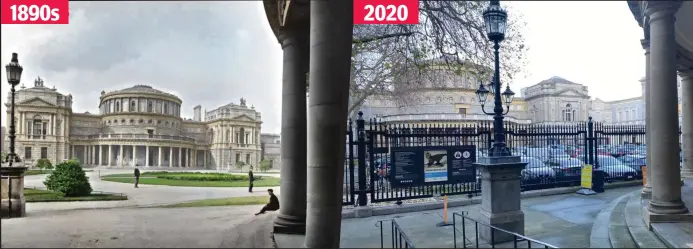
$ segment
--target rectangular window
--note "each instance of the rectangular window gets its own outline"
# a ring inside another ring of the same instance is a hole
[[[250,162],[250,154],[246,154],[246,158],[245,162],[249,164]]]
[[[239,162],[240,160],[240,154],[236,154],[236,162]]]
[[[41,147],[41,153],[40,151],[41,155],[40,153],[42,159],[46,159],[47,157],[47,147]]]
[[[32,148],[30,147],[25,147],[25,154],[24,159],[31,159],[32,157],[32,150],[31,152]]]
[[[458,108],[458,113],[461,114],[466,114],[467,110],[466,108]]]

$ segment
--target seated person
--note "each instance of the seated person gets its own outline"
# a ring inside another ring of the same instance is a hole
[[[269,189],[267,190],[270,196],[269,203],[264,206],[259,213],[254,214],[257,215],[265,213],[267,211],[275,211],[279,209],[280,207],[278,198],[275,196],[272,189]]]

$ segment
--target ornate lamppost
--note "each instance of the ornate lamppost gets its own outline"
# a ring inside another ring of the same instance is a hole
[[[487,157],[478,157],[478,162],[473,165],[480,170],[482,200],[480,220],[484,223],[519,234],[524,234],[524,214],[521,208],[521,172],[527,164],[521,160],[521,156],[513,156],[505,143],[505,131],[503,125],[504,116],[509,112],[509,106],[515,94],[507,87],[502,94],[499,67],[499,44],[505,37],[507,14],[500,6],[498,1],[490,1],[490,5],[483,14],[488,38],[494,42],[495,67],[491,85],[494,98],[494,107],[493,112],[487,112],[484,108],[488,95],[490,91],[481,83],[476,93],[483,112],[488,115],[493,115],[494,143],[490,149]],[[511,235],[495,233],[491,228],[479,229],[479,238],[490,244],[501,243],[514,240]],[[506,105],[506,110],[503,109],[503,101]]]
[[[7,80],[11,87],[11,111],[10,116],[9,135],[10,145],[9,143],[10,152],[7,156],[8,167],[12,167],[14,162],[19,162],[19,159],[16,154],[15,149],[15,139],[16,135],[15,126],[15,88],[20,82],[23,68],[18,62],[18,54],[13,52],[12,58],[10,63],[6,65],[6,70]]]
[[[17,53],[13,53],[12,58],[10,63],[6,65],[7,80],[11,87],[10,123],[9,128],[10,152],[7,156],[7,166],[0,167],[0,175],[2,179],[0,181],[0,188],[7,189],[7,192],[4,191],[1,199],[2,204],[0,210],[0,217],[21,217],[25,215],[25,202],[23,189],[24,187],[24,171],[28,168],[24,167],[16,167],[15,163],[20,162],[15,150],[15,88],[20,82],[23,69],[21,65],[19,65]]]
[[[489,92],[480,81],[480,86],[476,93],[483,112],[488,115],[494,115],[494,121],[493,126],[494,130],[494,143],[492,147],[489,151],[489,156],[510,156],[511,154],[505,143],[505,131],[503,125],[504,116],[509,112],[509,106],[513,99],[514,93],[508,86],[502,94],[504,100],[507,106],[504,114],[501,96],[501,88],[499,62],[499,44],[505,37],[505,33],[507,25],[507,13],[500,6],[498,1],[490,1],[490,6],[483,12],[484,21],[488,38],[494,42],[494,53],[495,57],[494,66],[494,74],[492,78],[492,85],[493,89],[491,90],[494,94],[494,107],[493,112],[486,112],[484,106]]]

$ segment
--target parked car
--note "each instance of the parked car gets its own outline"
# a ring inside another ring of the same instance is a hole
[[[616,179],[630,180],[635,179],[638,174],[636,170],[628,166],[616,158],[611,156],[598,155],[595,162],[604,172],[605,179],[611,178]]]
[[[525,157],[521,157],[521,160],[528,163],[526,167],[521,172],[523,181],[539,180],[548,179],[553,179],[556,175],[554,170],[546,165],[540,160],[536,158],[523,156]]]
[[[644,155],[625,155],[627,156],[622,156],[618,158],[618,159],[626,165],[636,170],[638,174],[638,176],[642,176],[642,166],[646,166],[646,156]]]
[[[569,158],[561,158],[551,159],[546,161],[546,165],[552,168],[555,171],[556,179],[565,181],[570,179],[557,179],[562,178],[580,177],[582,167],[584,164],[582,161],[577,159],[568,157]]]

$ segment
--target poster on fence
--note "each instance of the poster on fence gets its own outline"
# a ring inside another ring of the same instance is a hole
[[[476,159],[476,146],[431,146],[429,147],[391,147],[392,163],[390,178],[393,187],[403,187],[423,185],[470,182],[476,182],[476,173],[474,163]]]
[[[592,169],[593,171],[592,165],[588,164],[587,164],[583,166],[581,172],[581,187],[587,189],[591,189],[592,187]]]

